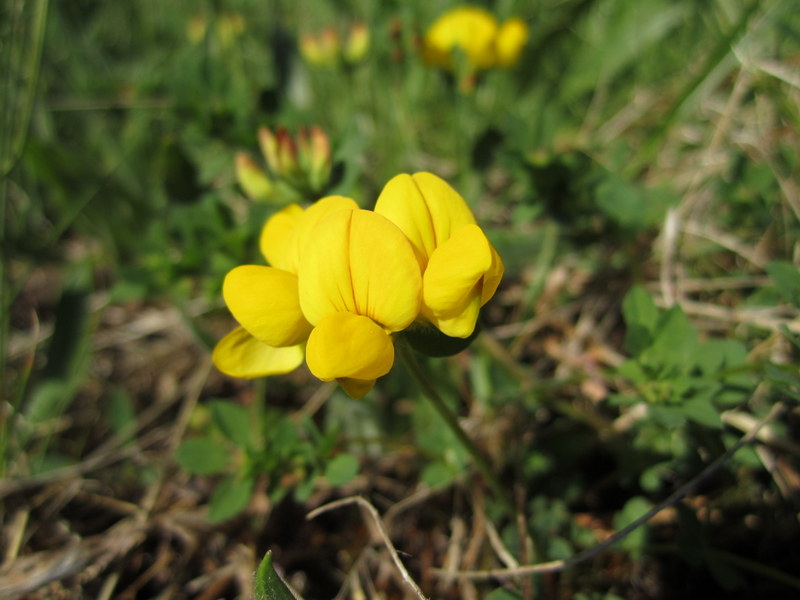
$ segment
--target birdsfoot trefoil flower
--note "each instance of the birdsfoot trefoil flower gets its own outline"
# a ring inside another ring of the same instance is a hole
[[[305,360],[311,373],[323,381],[336,380],[351,397],[358,398],[369,392],[378,378],[388,373],[394,364],[396,334],[405,335],[413,347],[424,346],[429,336],[410,335],[412,330],[434,331],[444,350],[421,348],[431,354],[447,354],[465,348],[474,336],[479,310],[495,293],[503,273],[503,263],[461,196],[440,178],[425,172],[394,177],[382,190],[374,211],[360,210],[353,199],[329,195],[305,210],[298,205],[289,205],[271,217],[262,230],[259,247],[270,266],[244,265],[230,271],[223,282],[223,298],[240,326],[222,339],[213,352],[214,363],[225,373],[243,378],[290,372]]]
[[[511,67],[518,61],[528,37],[528,28],[524,21],[515,17],[500,25],[493,15],[484,9],[473,6],[461,6],[445,13],[432,24],[425,34],[422,46],[422,55],[424,62],[451,71],[458,71],[463,80],[459,83],[463,89],[469,90],[474,83],[475,74],[480,71],[496,67]],[[460,69],[457,57],[459,53],[463,55],[464,63]]]
[[[397,226],[374,212],[362,210],[349,198],[332,195],[304,210],[297,205],[289,205],[269,219],[262,231],[260,242],[262,252],[271,266],[245,265],[230,270],[223,283],[223,296],[229,309],[241,326],[220,341],[213,354],[214,361],[220,370],[230,375],[246,378],[290,372],[303,362],[303,348],[310,371],[321,380],[337,380],[351,397],[361,397],[372,388],[376,379],[388,373],[395,361],[392,334],[407,328],[420,312],[422,281],[421,270],[412,245]]]

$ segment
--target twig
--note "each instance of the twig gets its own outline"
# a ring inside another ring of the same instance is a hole
[[[778,416],[784,407],[782,403],[776,403],[766,416],[759,421],[735,444],[709,465],[693,479],[677,490],[665,500],[625,527],[616,532],[606,540],[570,558],[522,566],[509,569],[494,569],[478,571],[445,572],[434,568],[433,573],[437,576],[443,576],[474,580],[496,578],[501,579],[526,575],[562,571],[590,560],[640,527],[664,509],[675,504],[721,468],[739,449],[755,440],[761,428]]]
[[[682,231],[687,234],[697,237],[704,238],[740,256],[752,264],[761,268],[768,262],[765,257],[754,251],[744,244],[735,236],[709,225],[699,225],[693,222],[683,224]]]
[[[667,304],[670,305],[674,303],[676,299],[675,278],[675,264],[679,246],[678,242],[679,220],[677,209],[672,208],[667,211],[662,236],[662,259],[660,267],[660,281],[661,291]]]
[[[681,308],[688,316],[699,317],[732,323],[739,323],[766,330],[780,332],[783,326],[796,333],[800,333],[800,317],[795,310],[790,307],[763,308],[759,307],[745,308],[729,308],[713,304],[683,299],[679,303]],[[667,306],[666,302],[659,298],[654,298],[656,305],[661,306]]]
[[[307,519],[313,519],[322,514],[339,508],[348,505],[355,504],[365,509],[372,519],[382,540],[390,555],[393,562],[404,580],[420,600],[428,600],[416,583],[410,575],[401,561],[398,554],[385,529],[380,516],[377,510],[374,506],[361,496],[353,496],[334,501],[319,507],[312,511],[307,515]]]

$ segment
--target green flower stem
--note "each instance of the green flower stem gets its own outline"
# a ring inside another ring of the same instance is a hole
[[[430,402],[463,447],[469,454],[478,469],[495,494],[498,501],[502,502],[509,513],[513,513],[513,505],[502,485],[484,456],[469,437],[459,423],[457,417],[444,401],[410,347],[401,342],[397,344],[398,351],[407,369],[421,388],[425,396]]]

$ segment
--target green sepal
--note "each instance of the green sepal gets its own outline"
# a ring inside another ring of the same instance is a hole
[[[398,334],[400,338],[406,340],[415,351],[431,357],[442,357],[454,355],[466,349],[474,340],[480,332],[480,328],[477,324],[471,335],[466,338],[451,337],[446,335],[429,323],[414,322],[410,327]]]
[[[272,556],[271,551],[268,551],[260,564],[255,577],[255,596],[256,600],[296,600],[295,596],[274,569],[272,565]]]

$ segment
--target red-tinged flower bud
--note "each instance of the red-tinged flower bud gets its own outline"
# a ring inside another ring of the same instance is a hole
[[[341,52],[341,45],[339,36],[334,28],[330,27],[323,29],[317,37],[323,60],[320,64],[326,66],[331,66],[336,65],[340,58]]]
[[[277,154],[278,172],[282,178],[291,180],[295,179],[301,170],[298,164],[297,157],[297,146],[293,138],[285,128],[280,128],[277,133]]]
[[[310,179],[313,189],[318,191],[323,189],[328,182],[332,168],[332,160],[330,142],[327,136],[319,126],[313,126],[310,131],[311,141]]]
[[[321,65],[325,63],[325,59],[318,39],[316,35],[311,33],[305,33],[300,36],[299,43],[299,48],[301,55],[307,63],[314,65]]]

